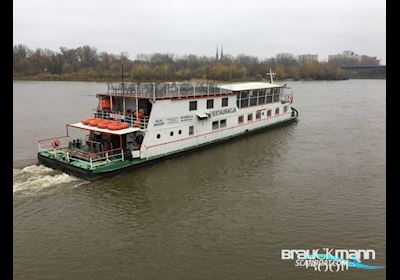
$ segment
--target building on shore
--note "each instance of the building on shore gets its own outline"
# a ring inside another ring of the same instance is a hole
[[[318,54],[306,54],[302,55],[298,55],[297,59],[299,64],[309,64],[313,63],[318,62]]]
[[[365,55],[359,55],[352,51],[345,51],[341,54],[331,55],[328,56],[328,62],[339,66],[376,66],[380,65],[380,60],[377,59],[377,57],[372,57]]]

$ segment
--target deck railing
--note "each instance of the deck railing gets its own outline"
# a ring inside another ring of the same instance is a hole
[[[108,90],[107,94],[111,95],[139,97],[144,98],[165,98],[180,97],[199,96],[212,95],[225,94],[232,91],[220,88],[218,83],[212,82],[205,83],[197,82],[176,82],[154,83],[131,83],[107,83]]]
[[[120,161],[124,161],[124,154],[123,149],[119,148],[96,152],[90,152],[83,149],[84,148],[69,147],[69,136],[64,136],[60,137],[56,137],[47,139],[39,140],[38,142],[39,148],[39,152],[46,152],[52,155],[55,159],[60,160],[67,162],[73,161],[73,160],[77,161],[84,162],[89,165],[92,169],[96,166],[103,165],[110,162]],[[53,143],[59,143],[58,146]]]

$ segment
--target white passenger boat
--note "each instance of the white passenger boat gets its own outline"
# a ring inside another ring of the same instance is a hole
[[[190,82],[178,83],[174,82],[164,83],[108,83],[108,91],[97,94],[99,102],[93,117],[74,123],[66,125],[66,136],[40,140],[38,156],[39,162],[47,166],[90,180],[131,167],[142,165],[163,158],[225,140],[278,125],[285,124],[297,119],[298,111],[292,107],[293,93],[285,86],[276,84],[272,82],[253,82],[222,84]],[[83,132],[83,137],[73,137],[71,129]]]

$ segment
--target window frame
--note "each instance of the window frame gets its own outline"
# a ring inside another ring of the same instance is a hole
[[[207,99],[206,104],[206,109],[213,109],[214,107],[214,99]],[[209,106],[210,105],[212,106]]]
[[[189,111],[196,111],[197,109],[197,100],[193,101],[189,101]],[[192,107],[193,103],[195,108],[192,108]]]
[[[229,103],[229,98],[227,97],[225,97],[221,99],[221,107],[227,107]],[[224,106],[224,101],[226,101],[226,103]]]

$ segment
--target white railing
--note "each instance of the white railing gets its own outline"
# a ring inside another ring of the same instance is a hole
[[[154,83],[131,83],[107,83],[108,88],[107,95],[116,95],[151,98],[165,98],[178,97],[199,96],[229,93],[231,91],[220,88],[218,84],[214,82],[203,83],[199,82],[176,82]]]
[[[110,150],[102,151],[94,153],[86,151],[80,148],[73,147],[69,147],[69,136],[64,136],[60,137],[56,137],[47,139],[43,139],[38,141],[38,145],[39,153],[43,152],[47,152],[53,155],[55,159],[64,161],[69,162],[72,160],[76,160],[86,162],[89,164],[92,169],[96,166],[103,165],[109,163],[109,162],[122,161],[125,159],[123,149],[119,148]]]

